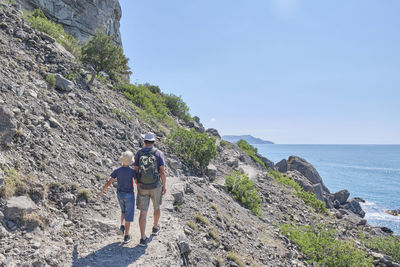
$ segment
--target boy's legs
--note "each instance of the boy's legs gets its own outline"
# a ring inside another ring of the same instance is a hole
[[[125,214],[121,212],[121,226],[125,225],[124,224],[125,216]]]
[[[126,196],[125,201],[126,201],[125,224],[125,236],[129,235],[130,225],[134,218],[134,213],[135,201],[134,194],[127,193]]]

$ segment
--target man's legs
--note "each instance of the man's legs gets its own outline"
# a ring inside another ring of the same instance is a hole
[[[145,239],[146,237],[145,233],[146,225],[147,214],[147,210],[141,210],[140,213],[139,219],[139,223],[141,235],[141,239]]]
[[[153,227],[156,228],[158,227],[158,223],[160,218],[160,212],[161,214],[160,209],[159,207],[159,209],[154,211],[154,222]]]

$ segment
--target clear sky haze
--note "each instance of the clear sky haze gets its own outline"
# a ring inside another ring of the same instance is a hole
[[[125,54],[130,58],[130,65],[133,72],[131,81],[141,83],[148,82],[159,86],[165,92],[181,95],[190,108],[191,114],[199,116],[204,126],[218,129],[221,135],[230,134],[249,134],[278,143],[293,144],[400,144],[400,0],[342,0],[336,1],[314,0],[189,0],[120,0],[122,9],[121,32]]]

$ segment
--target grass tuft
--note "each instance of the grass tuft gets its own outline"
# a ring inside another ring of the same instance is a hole
[[[195,216],[195,218],[196,222],[205,224],[206,225],[210,225],[210,224],[209,220],[204,217],[199,213],[198,212]]]

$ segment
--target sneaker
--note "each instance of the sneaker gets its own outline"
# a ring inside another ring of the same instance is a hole
[[[158,224],[157,228],[154,228],[153,226],[152,231],[152,235],[157,236],[159,233],[161,229],[159,225]]]
[[[125,229],[124,225],[121,225],[119,231],[120,229],[120,234],[123,235],[124,235]]]
[[[124,238],[124,243],[127,243],[131,240],[131,236],[129,235],[125,235]]]
[[[148,238],[147,237],[144,239],[140,239],[139,247],[140,246],[142,246],[143,247],[147,245]]]

